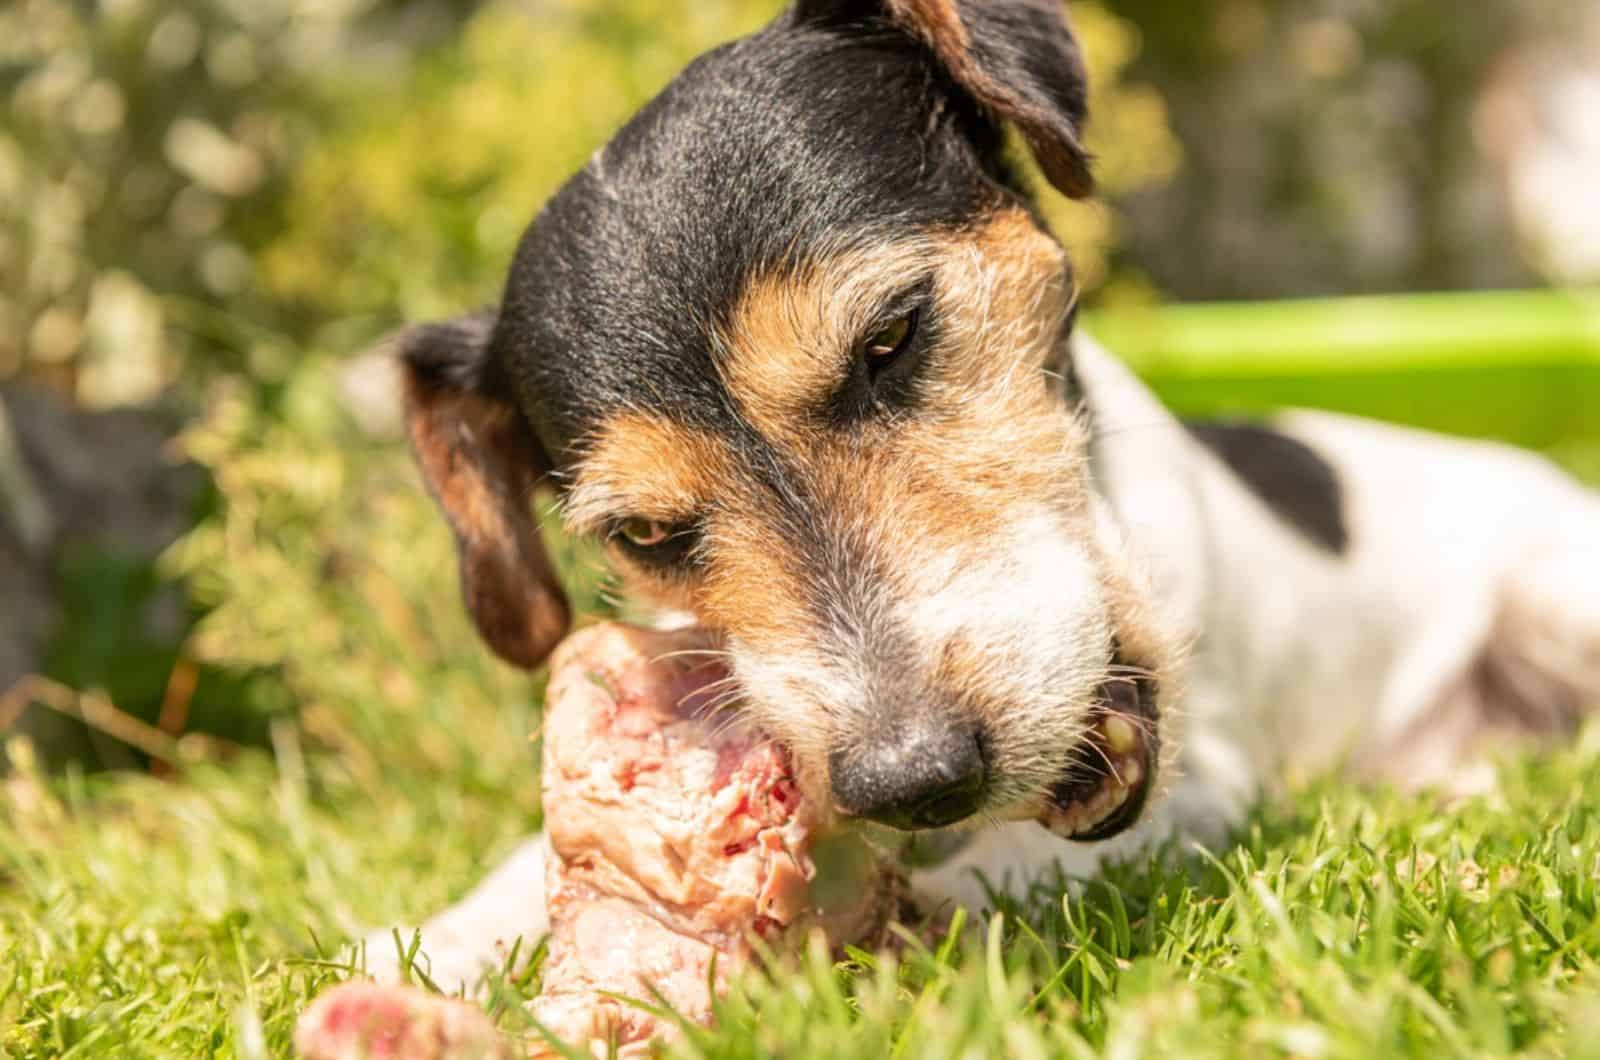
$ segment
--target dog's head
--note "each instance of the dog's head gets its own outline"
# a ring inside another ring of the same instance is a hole
[[[529,515],[529,493],[543,479],[558,489],[570,527],[603,536],[634,595],[692,615],[722,636],[750,715],[791,748],[802,774],[844,810],[910,828],[1043,812],[1062,833],[1096,839],[1136,818],[1155,763],[1159,644],[1142,620],[1112,527],[1087,478],[1088,426],[1076,406],[1068,346],[1076,292],[1062,248],[1040,228],[1003,155],[1003,126],[1017,128],[1052,184],[1076,196],[1092,187],[1082,138],[1086,85],[1078,50],[1055,0],[803,0],[763,31],[702,56],[646,107],[547,204],[523,238],[500,306],[472,318],[411,329],[403,338],[412,444],[459,541],[466,602],[489,645],[514,664],[535,666],[567,628],[566,606]]]

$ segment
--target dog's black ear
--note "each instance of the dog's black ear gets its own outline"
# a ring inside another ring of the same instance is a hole
[[[951,78],[996,119],[1010,122],[1023,134],[1048,180],[1066,195],[1082,198],[1094,191],[1089,156],[1081,142],[1087,114],[1087,78],[1081,52],[1068,24],[1062,0],[797,0],[790,16],[800,22],[861,23],[885,18],[926,45]]]
[[[488,350],[496,314],[487,311],[445,322],[417,325],[402,331],[394,340],[403,370],[407,429],[412,447],[430,489],[455,533],[464,601],[479,631],[496,654],[514,665],[531,669],[540,663],[569,628],[569,610],[530,510],[534,486],[549,472],[549,464],[527,421],[510,397]]]

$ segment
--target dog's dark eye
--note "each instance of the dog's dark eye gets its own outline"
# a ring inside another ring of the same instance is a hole
[[[616,522],[607,536],[613,541],[618,543],[637,560],[654,566],[667,567],[677,564],[689,555],[695,543],[696,533],[692,526],[683,526],[643,517],[629,517]]]
[[[863,335],[850,347],[848,364],[839,388],[828,400],[828,417],[841,425],[881,411],[909,408],[918,395],[920,367],[929,352],[937,346],[939,319],[935,309],[931,279],[923,276],[884,301],[863,328]]]
[[[661,545],[672,536],[672,529],[665,524],[655,520],[638,517],[634,517],[621,521],[616,530],[616,534],[635,548],[648,549]]]
[[[910,346],[916,335],[920,311],[913,309],[877,330],[865,340],[860,349],[868,368],[869,376],[874,376],[885,368]]]

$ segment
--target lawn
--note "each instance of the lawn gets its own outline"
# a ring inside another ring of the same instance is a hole
[[[273,398],[222,389],[184,446],[213,475],[214,511],[163,560],[162,577],[181,580],[199,617],[182,657],[201,674],[198,697],[227,697],[243,722],[151,747],[169,762],[147,775],[44,768],[28,743],[12,739],[0,796],[0,1054],[12,1056],[286,1056],[296,1015],[317,990],[351,974],[335,954],[366,926],[419,916],[460,894],[539,819],[534,758],[539,684],[487,660],[459,613],[449,543],[396,442],[363,436],[336,407],[333,361],[312,360]],[[1600,729],[1547,757],[1509,756],[1494,793],[1459,803],[1304,778],[1259,811],[1228,848],[1123,866],[1077,889],[1041,880],[1029,902],[969,920],[970,931],[935,948],[833,962],[820,953],[769,978],[751,977],[725,1006],[718,1030],[693,1037],[690,1055],[867,1057],[1600,1055]],[[585,610],[606,614],[604,582],[592,552],[557,541]],[[496,1006],[509,1033],[531,1034],[515,1004],[531,984],[500,982]],[[1567,455],[1592,474],[1592,452]]]
[[[665,20],[656,0],[489,3],[34,3],[0,5],[0,72],[19,97],[0,117],[0,182],[25,209],[0,200],[0,276],[27,281],[0,288],[0,377],[24,365],[100,399],[128,400],[172,383],[177,404],[206,403],[180,448],[210,481],[197,525],[152,568],[125,555],[64,555],[62,597],[68,613],[45,669],[70,686],[41,688],[23,721],[56,740],[22,741],[0,709],[0,1057],[287,1056],[295,1018],[313,994],[353,972],[336,955],[370,926],[414,920],[458,897],[539,821],[536,732],[542,683],[491,662],[461,614],[449,538],[395,437],[358,425],[341,405],[339,360],[397,322],[451,314],[492,296],[532,210],[694,54],[772,16],[781,0],[696,0]],[[825,955],[744,984],[690,1054],[854,1057],[1599,1055],[1600,727],[1545,758],[1508,756],[1496,792],[1461,804],[1298,777],[1221,851],[1176,850],[1071,890],[1056,880],[936,948],[834,963]],[[1175,105],[1135,67],[1140,53],[1190,56],[1206,22],[1249,27],[1259,4],[1113,5],[1081,0],[1072,14],[1091,66],[1096,118],[1088,131],[1107,199],[1077,206],[1045,193],[1042,209],[1067,240],[1111,344],[1166,380],[1163,395],[1185,411],[1252,410],[1289,399],[1555,446],[1563,462],[1600,484],[1600,305],[1592,294],[1456,295],[1256,307],[1208,304],[1145,313],[1154,272],[1130,252],[1126,196],[1206,174],[1178,148]],[[1259,211],[1340,274],[1345,209],[1386,166],[1299,167],[1304,141],[1262,128],[1279,190]],[[1418,5],[1429,31],[1397,43],[1386,29],[1356,51],[1385,81],[1408,86],[1454,56],[1432,29],[1495,27]],[[604,572],[591,549],[552,536],[581,612],[612,615]],[[184,600],[181,644],[152,644],[146,619],[163,590]],[[1341,114],[1347,77],[1332,77],[1282,119]],[[80,310],[104,296],[115,312],[85,316],[81,366],[56,363]],[[508,1033],[529,1034],[517,1003],[531,984],[502,982],[495,1007]],[[252,189],[181,148],[185,129],[222,162],[248,160]],[[1191,273],[1192,228],[1170,224],[1164,251]],[[1210,85],[1238,82],[1239,54],[1219,48]],[[1323,30],[1340,20],[1306,9],[1272,23]],[[371,11],[347,54],[316,50]],[[1478,241],[1491,277],[1512,248],[1499,238]],[[179,738],[146,726],[170,709]],[[96,725],[49,719],[47,701]],[[1388,288],[1397,277],[1375,272],[1356,287]],[[57,352],[30,362],[39,332]],[[275,10],[313,31],[286,34]]]

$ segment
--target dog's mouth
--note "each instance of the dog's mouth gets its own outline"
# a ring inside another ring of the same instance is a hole
[[[1151,791],[1159,759],[1157,684],[1150,676],[1116,676],[1108,679],[1097,688],[1091,728],[1072,753],[1064,776],[1048,789],[1038,820],[1053,833],[1076,841],[1104,840],[1122,832],[1138,819]]]

